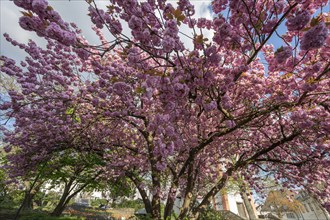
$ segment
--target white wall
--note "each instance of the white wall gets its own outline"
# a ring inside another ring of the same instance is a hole
[[[240,202],[239,201],[235,200],[239,198],[233,194],[228,194],[228,200],[229,206],[229,210],[237,215],[239,215],[236,202]]]

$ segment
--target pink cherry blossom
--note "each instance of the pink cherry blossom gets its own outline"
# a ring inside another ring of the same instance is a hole
[[[177,219],[196,219],[209,205],[215,195],[221,191],[232,178],[242,177],[246,185],[261,193],[265,187],[261,179],[264,174],[274,176],[276,182],[290,188],[304,188],[326,205],[330,194],[329,166],[330,162],[329,131],[330,127],[329,96],[329,39],[325,15],[318,15],[326,6],[324,0],[316,1],[216,0],[212,2],[213,18],[198,18],[192,1],[182,0],[175,4],[159,0],[138,1],[134,0],[112,0],[107,2],[107,10],[101,9],[98,1],[90,1],[88,14],[93,24],[91,31],[99,42],[91,44],[75,24],[66,22],[47,2],[42,0],[26,1],[15,0],[14,4],[25,11],[18,23],[25,31],[32,31],[47,41],[45,48],[32,41],[24,45],[5,33],[4,37],[10,44],[27,52],[26,60],[15,60],[4,56],[0,57],[0,72],[16,79],[19,90],[7,91],[8,100],[0,103],[0,109],[6,119],[14,121],[13,130],[8,130],[5,125],[1,126],[7,146],[5,150],[9,152],[6,167],[12,178],[28,175],[42,163],[51,159],[54,154],[71,149],[82,153],[94,152],[102,156],[104,178],[126,177],[139,190],[148,213],[155,219],[170,217],[176,196],[180,194],[184,202]],[[166,200],[165,211],[161,214],[161,202]],[[310,16],[318,19],[310,23]],[[201,202],[196,205],[196,198],[201,198]],[[284,45],[276,50],[275,45]],[[128,32],[122,27],[129,27]]]
[[[289,31],[295,31],[303,29],[308,23],[310,21],[311,17],[309,12],[305,10],[299,13],[295,16],[287,20],[286,25],[287,26]]]
[[[275,53],[276,59],[276,60],[278,63],[282,63],[286,61],[291,55],[292,57],[292,48],[288,46],[284,47],[279,48]]]
[[[321,23],[313,27],[304,34],[301,40],[300,44],[300,48],[303,50],[308,50],[318,48],[320,48],[324,43],[327,38],[328,34],[328,29],[325,24],[324,22]]]

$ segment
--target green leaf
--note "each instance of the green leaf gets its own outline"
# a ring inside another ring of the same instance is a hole
[[[65,114],[68,115],[72,115],[73,114],[75,109],[73,108],[75,107],[70,107],[66,110]]]
[[[167,18],[172,19],[174,18],[172,14],[171,13],[167,13],[166,16]]]
[[[276,54],[283,51],[283,46],[279,47],[275,52],[275,54]]]
[[[141,87],[137,87],[136,89],[136,93],[141,94],[145,93],[145,89]]]
[[[81,123],[81,118],[76,115],[74,115],[73,118],[76,122]]]
[[[202,33],[201,35],[197,35],[194,40],[196,42],[194,43],[201,44],[202,44],[204,40]]]
[[[48,11],[52,11],[54,9],[50,6],[51,5],[47,6],[46,10]]]
[[[179,8],[173,11],[173,16],[176,18],[178,26],[179,25],[181,25],[181,23],[185,18],[185,17],[181,10]]]
[[[19,11],[25,16],[33,18],[31,17],[33,17],[33,13],[30,11],[24,12],[26,11]]]
[[[319,16],[315,18],[314,17],[311,19],[310,26],[313,27],[319,24],[321,20],[321,19]]]

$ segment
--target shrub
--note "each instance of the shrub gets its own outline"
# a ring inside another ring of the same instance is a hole
[[[200,215],[199,220],[225,220],[221,214],[221,213],[213,209],[210,208],[208,209]]]

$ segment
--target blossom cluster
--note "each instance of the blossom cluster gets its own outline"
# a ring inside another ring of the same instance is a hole
[[[102,9],[98,9],[91,6],[87,9],[89,10],[89,15],[91,19],[91,20],[96,26],[98,28],[102,29],[105,24],[108,26],[112,34],[119,34],[122,32],[122,28],[121,24],[119,20],[115,19],[110,15],[112,14],[107,13]]]
[[[275,57],[277,62],[279,63],[283,63],[284,62],[291,56],[292,56],[292,48],[289,46],[285,46],[287,47],[282,47],[278,49],[275,53]]]
[[[300,44],[300,48],[303,50],[307,50],[319,48],[324,44],[328,36],[328,27],[324,24],[326,23],[322,22],[313,27],[305,33],[304,34],[301,40]]]
[[[311,18],[311,16],[309,12],[305,10],[295,15],[297,16],[292,17],[287,20],[286,25],[289,31],[297,31],[303,29],[309,22]]]
[[[61,19],[60,15],[49,6],[47,0],[33,0],[29,1],[15,0],[14,3],[18,6],[30,11],[28,12],[24,12],[22,17],[19,19],[19,23],[23,29],[31,31],[35,31],[39,36],[46,36],[53,39],[57,40],[66,45],[74,45],[76,42],[76,34],[70,30],[69,25]],[[36,16],[33,14],[30,12],[35,12]]]

